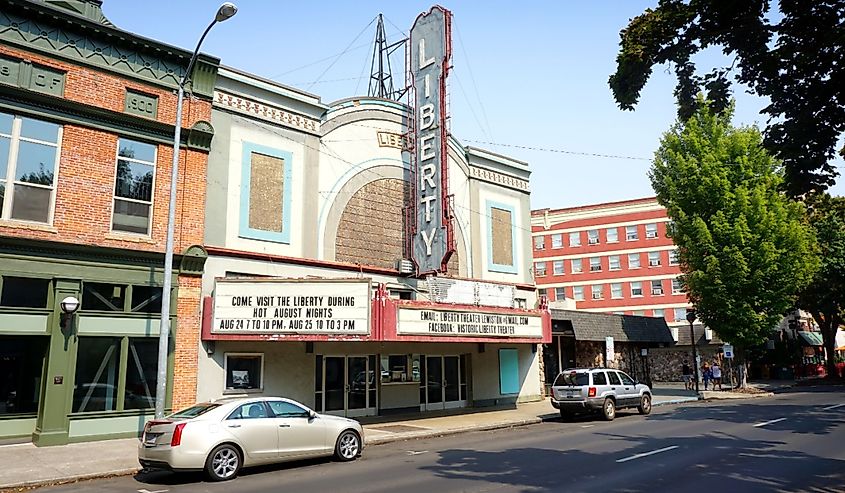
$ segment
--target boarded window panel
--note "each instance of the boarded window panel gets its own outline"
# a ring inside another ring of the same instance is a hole
[[[253,152],[251,156],[249,210],[249,228],[257,230],[282,233],[283,229],[283,210],[284,170],[285,164],[284,159]]]
[[[514,262],[513,257],[512,211],[491,207],[492,225],[492,243],[493,263],[499,265],[512,266]]]

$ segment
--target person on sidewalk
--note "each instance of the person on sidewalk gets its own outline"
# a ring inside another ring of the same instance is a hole
[[[705,391],[708,390],[709,383],[712,378],[712,373],[708,362],[706,360],[702,365],[701,369],[703,382]]]
[[[692,390],[693,386],[692,377],[692,371],[688,361],[684,360],[682,367],[682,379],[685,386],[685,390]]]
[[[722,390],[721,380],[722,378],[722,372],[717,360],[713,360],[715,361],[711,367],[711,371],[713,382],[713,390],[716,390],[716,386],[718,385],[718,390]]]

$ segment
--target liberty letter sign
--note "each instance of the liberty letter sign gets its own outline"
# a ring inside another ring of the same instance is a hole
[[[413,256],[420,273],[442,271],[452,252],[451,243],[451,222],[445,211],[447,191],[447,149],[445,80],[449,68],[451,12],[439,6],[435,6],[428,12],[418,16],[410,32],[410,71],[413,82],[415,97],[414,147],[416,168],[416,179],[412,186],[416,187],[416,230],[413,239]]]

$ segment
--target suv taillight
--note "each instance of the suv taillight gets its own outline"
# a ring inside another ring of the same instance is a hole
[[[173,447],[178,446],[181,444],[182,433],[186,423],[183,422],[176,425],[174,429],[170,445]]]
[[[597,392],[597,391],[596,387],[589,387],[588,392],[588,397],[595,397]]]

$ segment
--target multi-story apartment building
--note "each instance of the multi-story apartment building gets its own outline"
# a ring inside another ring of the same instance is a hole
[[[574,299],[578,310],[664,318],[669,326],[685,325],[688,302],[678,278],[680,273],[676,248],[666,233],[670,223],[665,210],[654,198],[640,199],[559,209],[532,210],[532,226],[535,281],[541,295],[547,296],[549,300]]]

